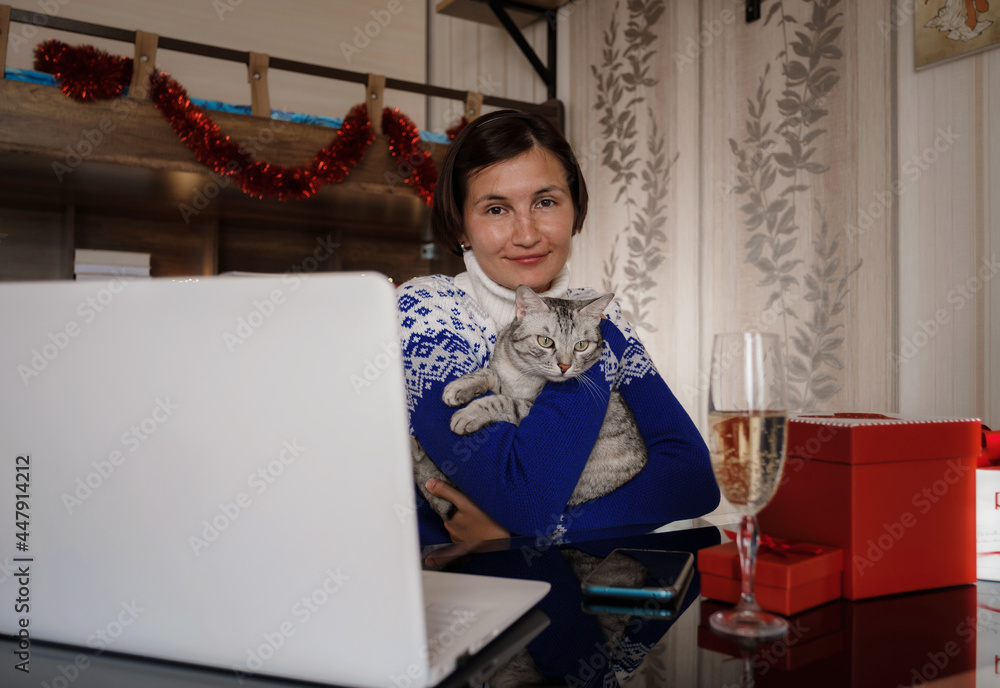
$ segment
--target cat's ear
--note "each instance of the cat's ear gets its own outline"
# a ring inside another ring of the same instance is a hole
[[[598,320],[602,318],[604,311],[614,298],[614,293],[607,293],[595,299],[585,306],[580,309],[580,315],[587,317],[592,317]]]
[[[545,312],[549,310],[548,306],[545,303],[531,288],[525,285],[520,285],[515,292],[515,315],[518,320],[522,320],[528,314]]]

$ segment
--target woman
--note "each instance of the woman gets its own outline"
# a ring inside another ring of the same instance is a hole
[[[436,189],[432,214],[433,235],[439,244],[463,255],[467,271],[452,279],[441,275],[414,279],[399,287],[398,298],[411,430],[434,461],[460,488],[430,480],[428,491],[453,503],[458,511],[445,523],[421,499],[418,514],[423,544],[491,539],[515,535],[547,536],[567,530],[634,524],[658,524],[701,515],[717,507],[720,496],[710,468],[706,446],[692,422],[656,371],[639,340],[612,303],[601,325],[606,351],[603,360],[584,373],[589,382],[548,383],[521,424],[495,423],[467,436],[454,435],[449,426],[453,410],[442,402],[442,390],[450,381],[488,364],[496,336],[514,319],[514,289],[524,283],[543,296],[578,298],[598,295],[591,290],[569,289],[568,260],[572,236],[580,231],[587,211],[587,189],[571,147],[554,127],[541,117],[505,110],[482,116],[464,129],[449,148]],[[634,479],[607,495],[568,509],[566,505],[591,451],[607,410],[607,395],[616,387],[633,413],[649,452],[649,463]],[[595,389],[604,390],[603,403],[595,403]]]

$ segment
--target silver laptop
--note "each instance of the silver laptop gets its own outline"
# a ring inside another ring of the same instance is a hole
[[[270,675],[356,686],[425,687],[448,675],[460,657],[481,647],[547,594],[547,583],[421,571],[393,287],[378,274],[139,280],[0,284],[0,502],[0,563],[0,634],[219,667],[245,675]]]

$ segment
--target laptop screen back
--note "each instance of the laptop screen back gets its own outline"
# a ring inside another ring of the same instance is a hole
[[[9,284],[0,286],[0,386],[0,453],[4,484],[25,487],[18,512],[18,489],[0,490],[0,513],[8,514],[0,555],[9,573],[0,585],[0,632],[108,650],[207,664],[243,672],[362,684],[377,676],[422,671],[424,637],[417,537],[407,439],[407,422],[392,287],[379,275],[339,274],[331,276]]]

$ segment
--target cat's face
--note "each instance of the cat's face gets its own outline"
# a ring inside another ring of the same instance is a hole
[[[513,362],[523,373],[555,381],[561,381],[580,375],[601,358],[603,347],[603,338],[600,332],[600,321],[603,311],[613,298],[613,294],[606,294],[592,301],[582,301],[541,298],[528,288],[523,286],[516,291],[516,319],[511,334],[515,354]]]

